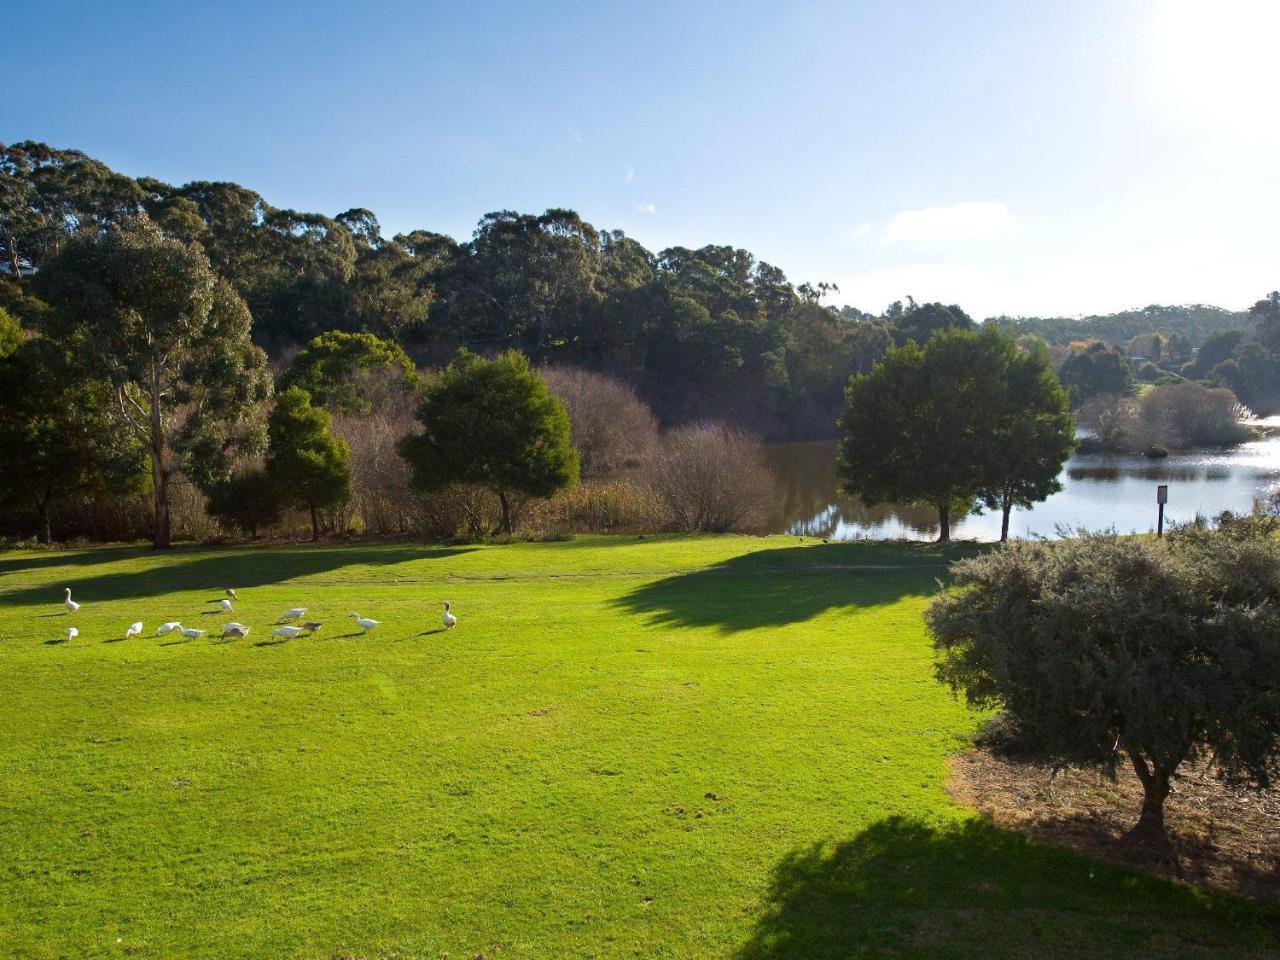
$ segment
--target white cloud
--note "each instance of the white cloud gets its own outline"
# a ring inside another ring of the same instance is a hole
[[[628,165],[625,176],[625,182],[629,184],[634,182],[636,174],[634,165]]]
[[[999,202],[970,201],[942,207],[933,207],[903,211],[895,215],[883,230],[882,243],[886,245],[939,239],[982,238],[997,236],[1009,232],[1015,224],[1015,219],[1005,203]]]
[[[844,238],[848,241],[862,241],[870,237],[873,229],[873,224],[869,222],[864,222],[846,231]]]
[[[637,209],[640,213],[647,214],[654,214],[656,211],[656,205],[652,202],[646,202],[637,205]]]

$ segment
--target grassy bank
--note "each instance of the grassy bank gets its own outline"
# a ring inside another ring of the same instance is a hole
[[[0,554],[0,935],[9,957],[740,957],[1255,957],[1280,951],[1280,912],[1123,873],[986,827],[946,801],[944,758],[976,722],[935,683],[919,615],[949,560],[969,549],[724,538],[591,539],[494,547],[424,548],[404,545]],[[150,636],[164,619],[213,629],[230,617],[204,614],[230,585],[241,594],[233,617],[254,627],[241,642]],[[273,644],[269,624],[293,605],[326,624],[317,636]],[[352,610],[384,621],[369,637],[354,631]],[[440,600],[452,600],[461,626],[440,630]],[[73,619],[59,605],[64,585],[85,605]],[[144,637],[121,641],[126,624],[144,619]],[[72,622],[81,636],[57,643]]]

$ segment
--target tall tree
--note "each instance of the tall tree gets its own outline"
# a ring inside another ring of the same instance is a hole
[[[141,490],[145,481],[146,451],[136,437],[128,431],[114,408],[113,392],[105,382],[86,381],[57,345],[44,337],[32,337],[0,360],[0,498],[32,511],[40,537],[52,543],[52,523],[57,504],[79,496],[122,494]]]
[[[945,305],[940,302],[917,304],[909,298],[909,306],[896,312],[892,317],[893,337],[896,344],[900,346],[911,340],[923,345],[936,333],[951,329],[969,329],[974,325],[969,315],[957,305]]]
[[[297,386],[307,391],[315,402],[336,413],[363,415],[370,413],[379,396],[389,386],[411,392],[419,386],[419,379],[411,360],[396,343],[378,338],[372,334],[332,331],[315,338],[299,353],[281,379],[281,388]]]
[[[1060,471],[1075,446],[1075,428],[1066,393],[1053,370],[1046,346],[1040,340],[1033,340],[1027,350],[1020,350],[1011,338],[993,331],[983,333],[983,338],[995,338],[991,348],[999,377],[989,395],[981,478],[976,493],[987,508],[1002,511],[1001,541],[1007,540],[1012,507],[1029,507],[1061,489]]]
[[[1092,341],[1082,349],[1075,350],[1068,356],[1059,372],[1062,384],[1067,390],[1072,408],[1078,408],[1095,396],[1106,394],[1122,395],[1129,392],[1133,383],[1133,375],[1127,358],[1119,349],[1101,341]]]
[[[563,404],[550,394],[543,380],[530,369],[525,356],[510,350],[489,361],[462,350],[437,378],[427,386],[417,416],[425,430],[402,438],[399,451],[412,468],[415,486],[430,493],[458,485],[481,487],[495,494],[501,506],[503,532],[511,533],[523,499],[550,496],[577,483],[580,465],[572,445],[569,420]]]
[[[119,227],[75,236],[36,278],[37,287],[53,308],[47,321],[54,337],[76,349],[89,374],[105,379],[113,388],[120,413],[147,448],[151,462],[154,511],[153,545],[164,549],[171,541],[169,486],[178,473],[206,488],[229,474],[234,455],[259,448],[262,436],[258,405],[271,393],[265,355],[250,342],[250,313],[229,284],[215,276],[201,247],[165,237],[148,222],[138,221],[128,229]]]
[[[1255,339],[1274,354],[1280,354],[1280,291],[1274,291],[1265,298],[1256,302],[1250,309],[1249,313],[1256,323]]]
[[[913,340],[889,351],[870,373],[853,377],[846,390],[846,406],[837,424],[844,433],[839,445],[838,472],[845,489],[860,496],[869,505],[885,502],[926,502],[938,510],[940,541],[949,540],[952,511],[972,502],[982,482],[991,397],[998,389],[1000,374],[999,356],[1006,342],[997,335],[979,335],[971,331],[952,329],[936,334],[923,349]]]
[[[312,405],[310,396],[302,388],[290,387],[277,395],[275,407],[268,419],[269,444],[266,462],[266,474],[282,501],[308,510],[312,529],[312,540],[318,540],[320,531],[319,512],[337,505],[348,496],[350,480],[348,446],[345,440],[332,434],[330,430],[331,418],[327,412]]]

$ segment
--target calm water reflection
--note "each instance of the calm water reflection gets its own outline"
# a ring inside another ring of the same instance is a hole
[[[1152,460],[1138,456],[1092,455],[1072,457],[1063,471],[1063,490],[1030,510],[1012,513],[1010,536],[1054,536],[1058,527],[1098,529],[1113,527],[1122,532],[1147,532],[1156,524],[1155,485],[1169,484],[1168,520],[1183,521],[1225,510],[1248,511],[1256,500],[1280,489],[1280,437],[1275,435],[1228,450],[1201,451]],[[931,539],[937,536],[936,514],[928,508],[906,505],[883,505],[869,509],[856,498],[836,491],[834,442],[777,444],[768,448],[770,464],[777,477],[781,495],[771,531],[844,539]],[[983,540],[999,539],[1000,515],[991,513],[953,520],[953,537]]]

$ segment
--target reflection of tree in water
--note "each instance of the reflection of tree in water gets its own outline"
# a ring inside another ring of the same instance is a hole
[[[836,445],[827,440],[773,445],[767,449],[769,464],[776,477],[779,497],[770,528],[800,535],[820,537],[830,536],[843,524],[857,529],[874,538],[882,528],[901,526],[919,535],[935,535],[938,528],[936,510],[926,506],[887,504],[868,507],[857,497],[839,491],[835,480]]]

